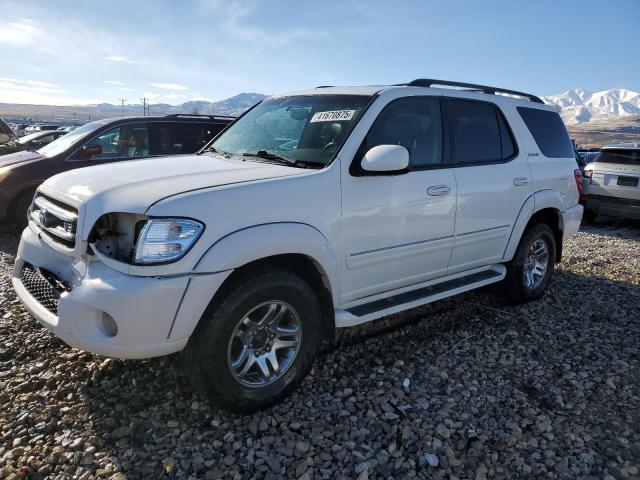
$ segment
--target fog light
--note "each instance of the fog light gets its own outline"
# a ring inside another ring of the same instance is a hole
[[[103,311],[102,315],[101,322],[103,333],[111,337],[115,337],[118,332],[118,327],[115,321],[110,315]]]

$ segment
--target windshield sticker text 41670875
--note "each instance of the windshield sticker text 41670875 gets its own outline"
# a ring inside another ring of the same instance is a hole
[[[335,111],[330,111],[316,112],[311,119],[310,123],[318,122],[333,121],[350,121],[355,113],[355,110],[337,110]]]

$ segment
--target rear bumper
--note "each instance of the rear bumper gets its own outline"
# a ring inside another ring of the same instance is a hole
[[[589,194],[585,208],[593,211],[597,214],[608,216],[621,217],[635,219],[640,219],[640,200],[603,195],[595,195]]]

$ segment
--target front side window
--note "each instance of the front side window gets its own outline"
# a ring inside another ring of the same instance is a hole
[[[442,126],[440,104],[438,98],[414,96],[399,99],[390,103],[379,115],[373,124],[364,141],[361,153],[365,153],[372,148],[379,145],[399,145],[404,147],[409,151],[410,167],[418,169],[437,165],[442,163]]]
[[[220,153],[243,156],[249,160],[256,155],[266,156],[271,155],[317,167],[323,167],[331,161],[351,128],[360,116],[371,97],[356,95],[332,95],[324,94],[270,98],[264,101],[238,120],[219,137],[211,146]]]
[[[147,124],[125,124],[117,126],[102,133],[85,144],[86,147],[99,147],[99,153],[92,154],[90,160],[100,160],[120,158],[143,158],[149,156],[148,132]]]
[[[501,112],[491,103],[468,100],[453,99],[449,101],[454,142],[453,155],[455,164],[489,163],[503,161],[512,157],[516,153],[515,145]]]
[[[538,147],[544,156],[550,158],[574,158],[573,148],[566,128],[561,118],[558,113],[551,111],[525,107],[516,107],[519,113],[532,135]]]

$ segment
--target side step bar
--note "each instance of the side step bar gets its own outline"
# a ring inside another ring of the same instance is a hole
[[[379,318],[423,305],[503,280],[506,275],[506,268],[502,265],[494,265],[489,269],[483,270],[449,279],[439,279],[436,283],[432,281],[427,285],[368,302],[344,309],[335,309],[335,315],[336,327],[350,327]]]

